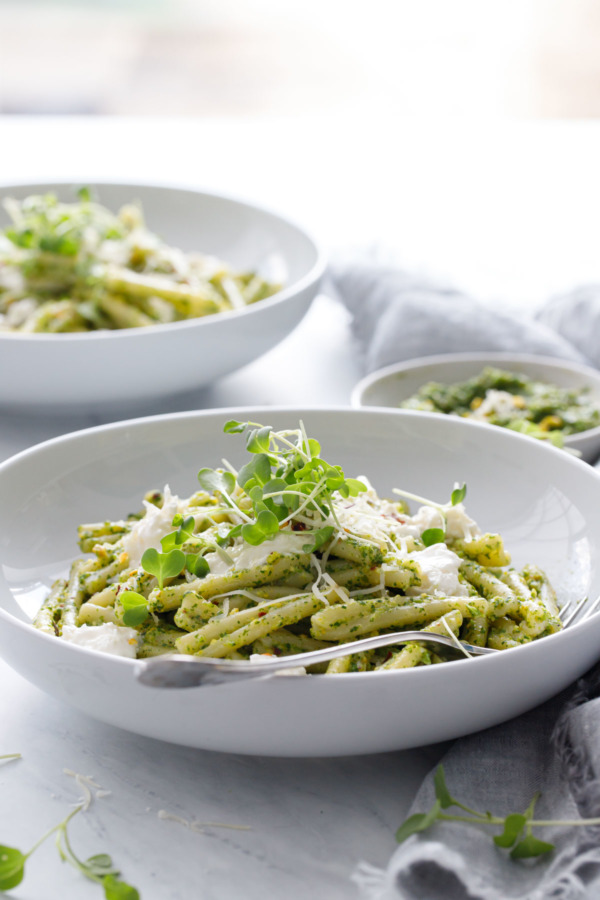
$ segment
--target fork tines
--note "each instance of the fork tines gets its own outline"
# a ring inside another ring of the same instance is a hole
[[[600,608],[600,595],[589,605],[589,598],[585,597],[577,602],[573,608],[573,600],[570,601],[561,608],[559,615],[563,623],[563,627],[566,628],[571,625],[584,621]]]

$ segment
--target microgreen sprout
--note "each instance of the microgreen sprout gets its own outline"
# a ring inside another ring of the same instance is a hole
[[[123,623],[127,626],[134,627],[141,624],[145,621],[149,614],[147,598],[135,591],[127,590],[119,593],[119,601],[123,609]]]
[[[77,189],[76,194],[79,200],[84,203],[89,203],[93,201],[93,197],[92,192],[89,186],[83,186]]]
[[[142,568],[149,574],[153,575],[157,578],[160,589],[163,589],[165,579],[178,576],[184,568],[197,577],[203,577],[209,573],[209,565],[201,554],[186,553],[180,548],[193,537],[195,528],[195,516],[184,517],[177,513],[171,522],[176,529],[164,536],[161,540],[162,553],[154,548],[148,548],[143,555],[141,561]],[[142,605],[147,609],[146,599],[136,592],[127,591],[120,595],[121,603],[125,610],[124,619],[125,624],[134,626],[143,622],[146,616],[142,614]],[[207,477],[207,483],[211,481],[220,485],[235,485],[234,477],[229,473],[215,473],[211,470],[201,470],[219,477],[215,478]],[[213,548],[226,555],[216,544]],[[220,488],[210,487],[211,490]]]
[[[428,528],[421,534],[421,538],[426,547],[431,546],[437,543],[443,543],[445,536],[445,530],[440,528]]]
[[[228,507],[232,508],[244,521],[249,521],[249,517],[242,511],[232,497],[235,487],[236,482],[235,475],[230,472],[219,469],[214,470],[209,468],[203,468],[198,473],[198,480],[202,488],[209,493],[219,492]]]
[[[186,563],[186,556],[184,552],[178,549],[173,549],[166,553],[160,553],[154,548],[148,548],[144,553],[141,560],[142,566],[147,573],[156,576],[160,589],[163,589],[165,579],[175,577],[180,574]]]
[[[254,506],[256,516],[256,520],[253,524],[248,523],[244,524],[241,529],[241,537],[249,544],[254,545],[258,545],[266,540],[271,539],[279,532],[279,521],[276,515],[266,507],[264,503],[260,502],[256,502]]]
[[[571,820],[546,820],[534,818],[535,807],[540,796],[539,792],[535,794],[526,810],[522,813],[512,813],[502,817],[493,815],[489,812],[479,812],[463,804],[451,795],[446,784],[443,766],[439,765],[434,776],[435,801],[429,812],[412,814],[396,831],[396,839],[400,844],[413,834],[425,831],[439,821],[456,821],[469,824],[498,826],[502,828],[502,832],[492,838],[497,847],[510,850],[510,856],[513,860],[539,857],[554,850],[554,845],[539,839],[532,832],[533,828],[556,826],[585,826],[600,825],[600,818]],[[467,813],[467,815],[455,815],[442,812],[451,807],[455,807]]]
[[[459,504],[465,499],[467,492],[467,485],[464,483],[461,485],[456,484],[452,492],[450,501],[445,504],[441,504],[410,492],[396,488],[392,489],[395,494],[436,509],[444,516],[448,509]]]
[[[207,561],[199,554],[194,554],[190,553],[185,555],[186,562],[185,567],[191,574],[197,577],[205,577],[210,571]]]
[[[228,504],[242,514],[243,521],[229,532],[230,540],[239,535],[249,544],[257,545],[273,538],[301,512],[316,513],[314,530],[309,530],[304,552],[313,552],[329,540],[334,532],[333,526],[318,527],[319,523],[330,516],[336,518],[332,495],[337,492],[343,498],[352,497],[367,489],[363,483],[355,479],[346,479],[341,467],[331,465],[322,458],[320,444],[307,436],[303,424],[295,431],[276,431],[259,423],[230,420],[224,427],[225,433],[246,435],[246,448],[253,456],[239,471],[236,478],[230,471],[202,469],[198,476],[201,486],[207,490],[218,490]],[[233,497],[236,482],[252,503],[252,516],[240,510]]]
[[[198,480],[202,488],[210,493],[218,492],[226,496],[230,495],[234,489],[235,485],[235,478],[232,473],[208,468],[203,468],[198,473]]]
[[[88,879],[97,883],[103,887],[105,900],[140,900],[140,895],[137,889],[119,879],[119,871],[113,864],[111,857],[106,854],[99,854],[82,861],[72,848],[68,832],[68,827],[72,819],[87,807],[87,800],[81,800],[61,822],[50,829],[26,852],[10,846],[0,845],[0,892],[10,891],[22,882],[25,875],[25,867],[29,858],[51,835],[55,835],[56,846],[61,859],[72,866]],[[3,758],[11,758],[16,755],[11,755]]]
[[[193,516],[189,516],[184,519],[180,514],[176,514],[172,522],[177,530],[166,535],[161,540],[161,544],[163,553],[167,553],[172,550],[179,547],[193,536],[195,524],[195,520]]]
[[[230,420],[224,424],[224,432],[229,434],[238,433],[243,433],[249,423],[242,423],[235,420]]]
[[[465,499],[467,491],[466,482],[461,485],[457,485],[452,492],[451,497],[451,506],[455,506],[461,503]]]
[[[303,545],[302,550],[307,553],[314,553],[330,540],[335,529],[331,526],[326,526],[311,533],[312,542],[308,544]]]

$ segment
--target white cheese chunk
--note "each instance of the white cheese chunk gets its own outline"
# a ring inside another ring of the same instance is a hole
[[[221,575],[233,570],[248,569],[264,565],[269,555],[276,552],[282,555],[301,555],[306,552],[302,547],[311,541],[306,532],[293,532],[281,531],[271,540],[267,540],[257,546],[249,545],[242,541],[225,551],[234,561],[233,567],[217,552],[207,554],[205,558],[210,568],[211,574]]]
[[[444,515],[436,507],[425,505],[421,506],[414,515],[402,514],[394,503],[380,499],[369,485],[367,491],[336,506],[336,511],[341,525],[352,532],[385,544],[389,540],[398,545],[406,537],[419,538],[426,530],[434,528],[444,529],[444,516],[446,521],[445,530],[449,538],[469,539],[481,533],[477,523],[468,516],[462,504],[444,508]]]
[[[129,565],[133,568],[139,567],[142,556],[147,549],[152,548],[160,550],[160,540],[174,529],[172,523],[174,516],[178,513],[179,498],[171,493],[170,489],[167,484],[164,489],[164,501],[161,509],[145,500],[146,513],[143,518],[136,522],[132,529],[122,540],[122,546],[129,558]]]
[[[23,298],[12,303],[8,308],[5,319],[6,325],[12,329],[17,329],[21,327],[29,317],[37,310],[38,306],[37,302],[32,298]]]
[[[83,625],[79,627],[68,625],[64,626],[62,632],[62,639],[79,646],[110,654],[131,658],[136,658],[138,635],[135,629],[123,626],[119,626],[111,622],[95,626]]]
[[[449,538],[458,539],[469,540],[481,534],[479,527],[475,521],[468,516],[462,503],[460,503],[446,510],[446,533]]]
[[[395,543],[403,537],[419,537],[426,528],[442,526],[441,517],[433,507],[422,507],[414,517],[399,511],[398,505],[390,501],[379,498],[365,478],[361,477],[361,481],[367,485],[367,491],[341,502],[336,502],[336,514],[342,527],[356,534],[385,545],[390,539]],[[439,521],[433,524],[437,517]]]
[[[489,389],[478,408],[473,411],[470,415],[471,418],[480,419],[484,420],[490,418],[508,419],[521,412],[521,407],[517,405],[516,397],[509,392],[495,389]]]
[[[461,561],[459,557],[443,543],[437,543],[408,555],[410,559],[418,563],[422,574],[422,582],[418,589],[412,589],[409,593],[420,593],[424,592],[442,594],[446,596],[469,596],[466,587],[458,580],[459,568]]]

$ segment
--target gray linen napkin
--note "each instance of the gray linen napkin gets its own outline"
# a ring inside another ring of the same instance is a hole
[[[589,362],[588,347],[576,345],[570,332],[560,334],[552,327],[554,323],[500,311],[497,306],[485,305],[456,289],[437,283],[432,279],[413,275],[388,264],[367,261],[333,263],[329,273],[334,292],[341,298],[353,316],[352,328],[364,357],[365,370],[369,372],[390,364],[418,357],[445,353],[474,351],[506,351],[552,356],[582,363]],[[600,350],[596,348],[596,357],[600,360]],[[568,314],[564,311],[562,318],[568,320]],[[564,303],[568,310],[568,296]]]
[[[442,760],[449,792],[469,807],[502,815],[525,810],[536,790],[542,794],[536,808],[536,818],[567,820],[600,817],[600,666],[574,686],[538,708],[507,723],[456,741]],[[560,900],[597,900],[600,896],[600,828],[559,827],[537,828],[537,836],[556,845],[555,852],[533,861],[513,861],[491,839],[501,829],[442,822],[426,832],[410,837],[394,854],[385,872],[363,863],[353,877],[364,900]],[[409,813],[428,811],[435,798],[432,772],[425,780]]]
[[[329,273],[333,288],[353,315],[353,328],[368,371],[415,357],[454,352],[495,350],[541,354],[600,366],[600,289],[587,288],[550,300],[535,318],[502,312],[452,288],[368,258],[361,261],[334,263]],[[507,723],[456,741],[443,759],[449,792],[469,806],[501,815],[525,810],[536,790],[543,794],[536,808],[536,818],[567,820],[600,815],[600,666],[577,685],[537,709]],[[492,835],[500,830],[453,823],[438,823],[423,834],[413,836],[398,848],[384,872],[364,862],[353,876],[365,900],[568,900],[600,900],[600,828],[555,827],[536,830],[539,837],[557,845],[553,854],[531,861],[514,861],[493,843]],[[432,771],[425,780],[409,813],[426,812],[432,805],[435,797]]]
[[[551,328],[569,342],[595,366],[600,368],[600,286],[592,284],[580,287],[573,291],[551,298],[537,314],[537,321]]]

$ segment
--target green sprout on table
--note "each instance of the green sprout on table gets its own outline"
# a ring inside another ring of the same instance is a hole
[[[451,795],[446,784],[443,766],[439,765],[434,775],[435,803],[428,812],[412,814],[400,827],[396,833],[396,840],[401,843],[414,834],[426,831],[438,821],[454,821],[471,824],[501,826],[503,831],[492,838],[494,842],[499,848],[510,849],[510,856],[513,860],[540,857],[555,850],[554,844],[539,839],[532,832],[533,828],[556,826],[584,826],[600,825],[600,818],[571,820],[546,820],[534,818],[535,807],[540,796],[539,792],[535,794],[523,813],[512,813],[502,817],[493,815],[489,812],[479,812],[465,805]],[[448,814],[442,811],[455,806],[469,815]]]
[[[88,879],[101,885],[104,891],[105,900],[140,900],[140,895],[137,889],[118,878],[120,872],[113,864],[111,857],[106,854],[97,854],[84,861],[77,856],[71,845],[68,830],[71,820],[79,813],[88,808],[91,796],[83,799],[62,821],[50,829],[26,852],[10,846],[0,845],[0,892],[8,891],[18,886],[24,879],[26,862],[34,853],[53,833],[60,858],[71,865]],[[22,754],[9,754],[0,756],[0,760],[18,759]]]

